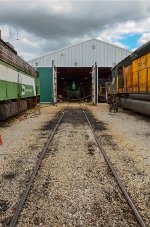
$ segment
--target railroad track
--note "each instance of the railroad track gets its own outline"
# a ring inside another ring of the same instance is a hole
[[[48,139],[46,144],[44,146],[39,156],[39,158],[36,163],[35,167],[32,173],[29,181],[21,197],[17,207],[9,225],[9,227],[15,227],[18,221],[22,210],[27,199],[28,195],[30,191],[36,176],[41,165],[43,159],[52,141],[55,134],[63,120],[66,113],[66,111],[64,111],[60,117],[57,123]],[[105,160],[115,179],[121,190],[121,191],[130,207],[140,226],[145,227],[146,227],[146,225],[136,206],[133,202],[131,197],[130,196],[127,192],[124,186],[116,172],[111,163],[105,152],[105,151],[102,145],[97,137],[94,129],[87,114],[86,115],[86,111],[81,109],[83,115],[85,119],[85,122],[88,124],[98,146]],[[75,118],[74,121],[76,120]]]

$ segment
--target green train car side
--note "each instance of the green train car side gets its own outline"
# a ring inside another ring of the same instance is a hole
[[[0,120],[4,120],[21,112],[36,105],[39,100],[40,94],[40,89],[38,72],[35,70],[16,55],[15,51],[11,50],[4,41],[0,40]],[[10,54],[11,53],[13,57],[13,61],[10,61],[8,53]],[[7,55],[5,53],[6,51]]]

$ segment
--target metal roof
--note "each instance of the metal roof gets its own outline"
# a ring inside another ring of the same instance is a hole
[[[34,67],[51,67],[52,63],[53,59],[55,64],[57,67],[90,67],[96,62],[99,67],[112,67],[114,63],[116,64],[131,54],[131,52],[120,47],[97,39],[91,39],[68,47],[67,47],[39,57],[34,59],[28,62]]]
[[[134,60],[142,56],[143,55],[144,55],[150,52],[150,41],[147,42],[143,45],[134,51],[131,55],[131,59]]]

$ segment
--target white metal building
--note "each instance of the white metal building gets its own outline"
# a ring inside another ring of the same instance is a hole
[[[52,67],[52,60],[54,60],[55,65],[58,67],[90,67],[96,62],[98,67],[111,67],[115,64],[119,62],[130,54],[132,53],[122,48],[102,41],[94,39],[92,39],[66,48],[53,52],[44,56],[39,57],[30,61],[29,63],[34,67]]]
[[[102,97],[105,92],[105,84],[109,79],[111,72],[111,68],[116,64],[132,53],[129,51],[117,46],[96,39],[92,39],[57,51],[51,53],[37,58],[30,61],[31,66],[36,67],[40,73],[41,91],[41,102],[57,102],[57,99],[60,95],[67,99],[83,99],[89,95],[94,104],[98,102],[98,95]],[[51,69],[52,75],[50,75],[46,69]],[[48,77],[51,77],[50,81],[48,83]],[[51,85],[50,90],[48,86]],[[46,89],[50,91],[48,93]]]

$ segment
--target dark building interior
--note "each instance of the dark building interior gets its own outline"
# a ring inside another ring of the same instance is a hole
[[[63,97],[63,99],[72,100],[85,99],[87,98],[91,100],[92,88],[92,68],[90,67],[57,67],[57,95]],[[109,81],[109,79],[111,72],[111,68],[107,68],[103,67],[102,68],[98,68],[98,89],[99,101],[104,101],[105,99],[105,83]]]

